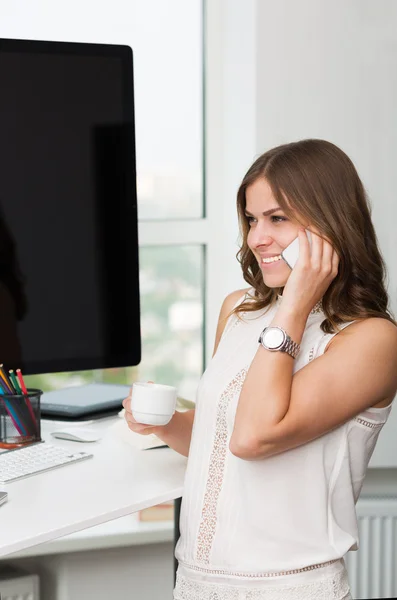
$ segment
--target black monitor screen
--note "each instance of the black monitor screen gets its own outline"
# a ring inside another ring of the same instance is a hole
[[[11,40],[0,40],[0,362],[8,368],[21,368],[27,374],[138,365],[141,357],[134,123],[132,51],[128,46]]]

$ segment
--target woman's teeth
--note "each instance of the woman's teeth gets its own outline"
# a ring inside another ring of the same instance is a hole
[[[276,256],[268,258],[264,258],[263,257],[262,262],[267,264],[268,263],[275,262],[281,260],[281,255],[277,255],[279,256]]]

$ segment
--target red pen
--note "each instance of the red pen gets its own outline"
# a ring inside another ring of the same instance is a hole
[[[25,383],[23,379],[22,374],[20,369],[16,369],[16,373],[23,393],[27,395],[28,393]]]
[[[22,374],[20,369],[16,369],[16,374],[18,378],[22,391],[25,396],[26,403],[28,407],[31,416],[36,427],[37,427],[37,424],[35,415],[31,404],[28,396],[28,392],[25,383],[23,379]]]

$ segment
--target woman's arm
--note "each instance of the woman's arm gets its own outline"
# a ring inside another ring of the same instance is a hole
[[[155,425],[150,433],[154,433],[158,437],[166,444],[180,454],[187,457],[189,453],[194,418],[195,414],[195,409],[191,409],[184,412],[176,411],[170,422],[166,425],[156,427]]]
[[[282,352],[271,352],[259,346],[244,383],[237,409],[234,429],[229,446],[232,453],[241,458],[255,460],[268,457],[304,444],[338,427],[360,413],[386,398],[393,398],[397,390],[397,329],[392,322],[380,318],[370,318],[350,325],[335,336],[325,353],[301,369],[292,377],[293,358]],[[298,325],[281,316],[274,319],[274,325],[279,325],[294,333],[299,340]]]

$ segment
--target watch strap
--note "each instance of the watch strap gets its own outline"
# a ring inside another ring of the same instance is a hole
[[[281,350],[281,351],[286,352],[295,359],[297,356],[300,350],[300,345],[299,345],[291,339],[291,337],[287,334],[285,343],[284,344]]]

